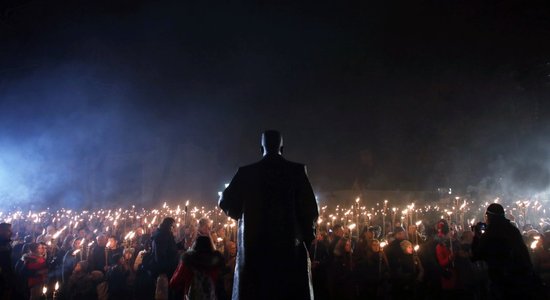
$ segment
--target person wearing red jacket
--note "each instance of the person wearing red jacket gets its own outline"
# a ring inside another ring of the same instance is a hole
[[[46,245],[42,243],[32,243],[29,247],[30,253],[23,255],[22,259],[24,262],[24,266],[26,274],[28,274],[27,279],[27,286],[29,290],[30,298],[31,300],[36,299],[40,299],[42,292],[42,287],[46,284],[48,273],[48,268],[45,256],[46,254]]]
[[[220,276],[224,266],[224,260],[223,256],[219,251],[215,251],[209,236],[198,236],[191,250],[184,253],[180,262],[170,281],[169,285],[171,289],[183,293],[185,299],[186,295],[190,299],[226,299],[225,294]]]
[[[443,271],[443,275],[441,279],[441,288],[444,295],[453,295],[457,288],[457,275],[454,266],[455,253],[456,251],[457,241],[453,241],[452,233],[446,220],[442,219],[437,223],[438,237],[439,242],[436,247],[436,254],[437,260]]]

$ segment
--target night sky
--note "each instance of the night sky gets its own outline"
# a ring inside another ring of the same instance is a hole
[[[550,38],[550,4],[546,1],[434,1],[338,1],[336,5],[311,1],[219,1],[109,1],[53,1],[7,0],[0,3],[0,203],[82,206],[104,206],[134,202],[146,205],[189,199],[215,204],[218,192],[240,166],[260,159],[259,136],[264,129],[279,129],[285,137],[285,157],[307,164],[311,182],[318,193],[354,189],[416,191],[433,191],[445,186],[470,195],[486,192],[505,197],[526,197],[545,192],[550,184],[549,144]]]

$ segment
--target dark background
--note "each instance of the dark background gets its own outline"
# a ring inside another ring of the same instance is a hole
[[[217,193],[240,166],[260,159],[259,138],[263,129],[280,129],[285,137],[285,157],[308,164],[311,182],[318,194],[340,190],[368,190],[433,191],[442,186],[473,197],[484,192],[507,198],[527,197],[546,192],[550,181],[548,153],[550,66],[550,6],[547,1],[339,1],[335,3],[310,1],[132,1],[5,1],[0,6],[0,202],[13,204],[38,203],[43,205],[104,206],[133,203],[147,205],[186,200],[215,203]]]

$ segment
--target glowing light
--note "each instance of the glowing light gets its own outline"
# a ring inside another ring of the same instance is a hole
[[[64,226],[62,229],[57,231],[52,237],[53,239],[57,239],[60,236],[63,231],[67,229],[67,226]]]
[[[130,240],[134,238],[135,234],[135,232],[134,231],[130,231],[125,237],[124,239],[126,240]]]

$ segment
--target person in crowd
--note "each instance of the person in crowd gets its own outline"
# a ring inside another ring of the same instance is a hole
[[[152,265],[154,265],[154,259],[151,248],[151,241],[150,241],[144,245],[145,248],[138,253],[135,260],[134,264],[135,276],[135,284],[134,293],[135,299],[144,300],[150,299],[154,298],[155,286],[153,270]]]
[[[481,261],[475,262],[472,261],[471,245],[473,240],[473,231],[464,231],[461,236],[455,248],[457,250],[455,253],[454,266],[457,275],[456,288],[453,296],[457,299],[485,299],[486,292],[484,291],[487,281],[486,268],[481,263]]]
[[[14,295],[14,273],[12,261],[12,251],[11,242],[12,232],[12,228],[11,224],[7,223],[1,223],[0,226],[0,300],[9,299]]]
[[[550,231],[547,231],[536,241],[532,243],[532,260],[535,273],[540,279],[544,288],[543,292],[550,300]]]
[[[77,238],[82,240],[83,239],[87,239],[87,237],[88,233],[86,228],[82,228],[78,230],[78,233],[76,237]]]
[[[83,260],[82,257],[83,257],[81,241],[83,241],[79,239],[73,239],[72,246],[66,253],[63,258],[62,267],[62,272],[61,277],[63,283],[67,283],[69,278],[77,263]]]
[[[332,263],[331,261],[328,272],[329,276],[328,283],[329,299],[338,300],[350,300],[355,298],[355,284],[353,274],[353,268],[352,251],[351,240],[346,237],[340,239],[334,250]]]
[[[116,237],[117,236],[110,236],[108,239],[105,250],[106,250],[107,264],[108,262],[109,267],[112,266],[116,265],[116,262],[115,255],[122,256],[124,248],[120,246]]]
[[[334,256],[334,251],[340,239],[344,237],[345,231],[342,225],[340,224],[335,224],[332,228],[331,240],[330,241],[328,248],[328,255],[329,253],[328,261],[329,263],[333,260]]]
[[[437,235],[436,225],[430,224],[425,227],[425,233],[426,239],[418,252],[419,259],[420,259],[424,268],[424,280],[419,285],[417,292],[420,299],[436,299],[441,297],[441,284],[443,269],[437,260],[436,249],[439,242]]]
[[[135,289],[136,277],[137,276],[136,272],[134,268],[134,255],[135,249],[133,248],[124,248],[123,252],[122,254],[124,258],[124,262],[123,267],[125,271],[127,271],[128,274],[126,282],[126,285],[133,298],[134,298],[132,294]]]
[[[92,271],[98,271],[105,272],[107,268],[108,264],[108,258],[106,255],[106,247],[108,238],[103,234],[101,234],[96,237],[96,242],[92,248],[89,260],[90,265]]]
[[[407,230],[408,240],[414,245],[422,245],[424,241],[424,238],[418,230],[418,228],[416,224],[410,224],[407,226]]]
[[[12,254],[12,264],[15,269],[15,264],[22,258],[20,257],[24,254],[23,247],[24,249],[25,245],[28,250],[28,245],[33,242],[33,239],[31,235],[27,235],[23,238],[23,242],[19,242],[14,245],[12,244],[13,245]]]
[[[24,265],[25,273],[28,274],[27,279],[27,287],[28,291],[29,299],[33,300],[36,299],[40,299],[42,293],[42,289],[44,285],[47,281],[48,273],[48,268],[45,256],[46,254],[46,245],[42,243],[32,243],[29,247],[30,253],[24,254],[22,258]]]
[[[197,235],[197,231],[195,225],[193,224],[189,224],[184,227],[184,249],[189,249],[193,246],[194,240],[195,240]]]
[[[198,227],[197,232],[198,230],[198,236],[210,236],[211,230],[211,222],[208,218],[204,217],[198,220]]]
[[[211,220],[205,217],[204,217],[200,219],[199,219],[197,232],[197,236],[208,236],[212,242],[213,244],[214,249],[216,249],[216,239],[215,234],[212,233],[212,229]]]
[[[55,234],[56,230],[55,226],[51,225],[49,225],[44,229],[44,233],[36,237],[36,242],[39,243],[43,243],[47,244],[47,243],[52,241],[53,239],[53,235]]]
[[[224,227],[223,226],[219,226],[216,230],[215,232],[216,236],[216,240],[212,240],[215,242],[215,246],[216,250],[220,251],[221,253],[225,253],[225,247],[229,240],[226,235],[226,231]]]
[[[178,250],[173,232],[175,225],[175,218],[168,217],[164,219],[155,232],[152,237],[152,252],[156,270],[154,270],[157,275],[164,274],[169,278],[171,278],[178,264]]]
[[[71,300],[93,300],[98,298],[97,291],[96,287],[94,283],[91,275],[89,271],[89,265],[87,261],[79,261],[75,266],[66,284],[66,299]]]
[[[225,263],[225,267],[222,275],[223,279],[225,293],[229,299],[231,295],[234,279],[234,273],[236,264],[237,248],[236,243],[232,241],[228,241],[225,250],[224,257]]]
[[[310,247],[310,251],[309,255],[312,260],[312,282],[314,293],[316,299],[328,299],[327,279],[327,275],[329,264],[328,241],[326,232],[318,230],[317,235],[315,240]]]
[[[393,238],[391,242],[387,246],[384,250],[387,256],[390,267],[392,270],[396,269],[399,262],[399,259],[403,256],[403,252],[401,248],[401,242],[407,238],[407,233],[403,227],[395,227],[393,233]]]
[[[365,226],[361,231],[353,252],[354,260],[357,264],[364,259],[365,259],[368,254],[372,249],[371,245],[374,238],[374,226]],[[373,229],[371,230],[368,229]]]
[[[383,299],[387,293],[387,287],[388,289],[387,281],[389,277],[389,267],[387,259],[380,245],[380,241],[374,238],[370,243],[371,248],[370,251],[366,252],[366,256],[361,260],[356,262],[354,273],[358,294],[358,299]]]
[[[237,265],[232,299],[313,299],[310,277],[310,268],[308,249],[315,237],[315,225],[319,214],[316,200],[304,165],[288,161],[282,156],[283,140],[279,131],[267,130],[262,135],[262,148],[263,159],[254,164],[240,168],[219,200],[219,206],[228,216],[238,221],[238,242]],[[274,259],[266,265],[266,257]]]
[[[455,254],[458,250],[458,242],[454,240],[448,223],[445,219],[441,219],[437,224],[438,236],[438,243],[436,246],[436,255],[438,263],[443,271],[441,278],[441,290],[444,297],[454,297],[457,286],[457,275],[454,262],[455,258]]]
[[[395,298],[408,290],[406,290],[405,282],[411,282],[413,268],[411,266],[410,260],[407,256],[407,254],[403,249],[402,242],[406,240],[407,236],[407,233],[404,228],[399,226],[394,228],[393,235],[393,239],[384,250],[387,257],[390,268],[390,280],[392,297]]]
[[[423,274],[423,267],[414,251],[412,243],[407,240],[401,240],[400,244],[400,248],[402,252],[397,261],[391,268],[392,275],[391,290],[392,299],[399,299],[410,298],[415,299],[417,296],[416,290],[418,283],[422,280]]]
[[[74,239],[73,235],[68,235],[63,238],[63,241],[61,245],[56,251],[51,260],[49,268],[55,273],[51,277],[57,281],[63,281],[63,262],[64,258],[68,251],[71,251],[73,245]]]
[[[123,255],[117,253],[113,255],[112,260],[114,261],[114,265],[110,267],[107,273],[108,291],[109,299],[131,299],[132,294],[127,284],[127,281],[130,274],[130,270],[126,268],[125,263],[125,259]]]
[[[136,272],[141,268],[144,261],[144,257],[148,256],[150,254],[151,250],[151,247],[149,242],[149,245],[145,245],[145,248],[138,252],[135,256],[133,267]]]
[[[184,295],[185,299],[224,299],[226,298],[221,275],[225,264],[223,256],[219,251],[214,250],[209,236],[200,235],[197,238],[191,250],[184,253],[176,271],[170,281],[170,288],[180,292]]]
[[[135,237],[133,241],[133,248],[135,249],[136,253],[138,253],[144,249],[149,241],[151,237],[150,234],[147,234],[142,227],[137,227],[135,231]]]
[[[91,271],[90,276],[94,287],[97,294],[97,300],[109,300],[108,283],[106,279],[106,277],[102,271],[94,270],[95,271]],[[153,297],[149,297],[147,298],[135,298],[138,299],[154,299]]]
[[[483,260],[487,262],[490,284],[490,293],[491,299],[533,299],[534,284],[533,267],[530,259],[529,252],[523,241],[522,236],[518,229],[510,224],[509,220],[505,218],[504,208],[499,203],[492,203],[487,207],[485,217],[487,226],[480,222],[475,228],[475,234],[472,245],[473,260]]]

